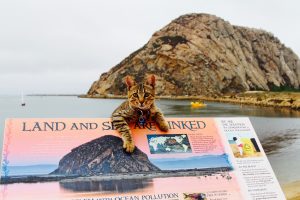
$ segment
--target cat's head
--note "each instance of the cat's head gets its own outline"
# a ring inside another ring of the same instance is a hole
[[[128,98],[129,104],[132,108],[137,109],[146,110],[150,109],[154,102],[155,98],[155,76],[153,75],[149,75],[146,80],[141,83],[136,83],[134,79],[130,76],[126,76],[125,78],[125,82],[127,86],[128,94]]]

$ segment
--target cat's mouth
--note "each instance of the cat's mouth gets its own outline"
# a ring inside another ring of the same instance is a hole
[[[142,110],[145,110],[149,108],[148,106],[139,106],[138,108]]]

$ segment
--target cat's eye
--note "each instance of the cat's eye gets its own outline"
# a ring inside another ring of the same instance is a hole
[[[143,96],[148,97],[150,96],[150,93],[144,93],[146,94]]]
[[[138,97],[138,94],[136,93],[133,94],[134,97]]]

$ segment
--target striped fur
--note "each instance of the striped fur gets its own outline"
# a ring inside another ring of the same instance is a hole
[[[121,135],[123,142],[123,147],[127,152],[132,153],[135,147],[134,142],[132,138],[130,129],[128,125],[130,123],[137,123],[142,112],[144,118],[156,122],[159,128],[163,131],[168,131],[168,125],[164,118],[162,112],[156,107],[155,102],[155,75],[150,75],[145,82],[138,84],[129,76],[125,77],[125,81],[127,86],[128,94],[128,99],[124,102],[113,112],[112,116],[112,120],[114,125]]]

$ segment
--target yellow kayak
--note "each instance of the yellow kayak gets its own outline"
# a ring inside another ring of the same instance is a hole
[[[191,102],[191,107],[196,108],[204,107],[207,105],[202,102]]]

